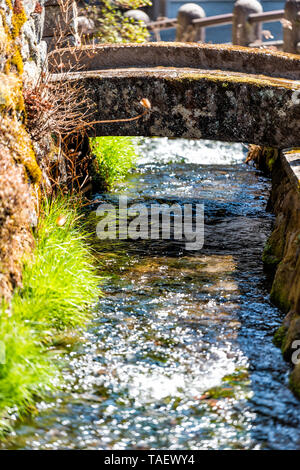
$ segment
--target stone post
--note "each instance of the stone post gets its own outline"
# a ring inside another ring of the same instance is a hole
[[[58,43],[60,47],[65,47],[69,45],[79,45],[80,41],[78,33],[77,20],[77,10],[76,1],[72,0],[45,0],[45,19],[43,35],[43,40],[45,40],[48,46],[48,50],[53,49]]]
[[[206,15],[202,7],[196,4],[192,3],[188,3],[183,5],[179,8],[177,16],[177,20],[176,41],[183,42],[205,42],[205,29],[193,24],[192,21],[195,19],[204,18]]]
[[[136,9],[137,10],[132,9],[134,10],[128,10],[128,11],[124,13],[124,17],[132,18],[135,22],[141,21],[146,25],[150,22],[150,18],[149,17],[144,11]]]
[[[284,45],[283,51],[287,52],[300,54],[300,0],[287,0],[285,4],[285,17],[283,23],[283,37]]]
[[[262,23],[256,23],[250,24],[248,20],[249,15],[255,13],[262,13],[263,9],[259,1],[255,0],[237,0],[235,3],[233,13],[232,36],[232,43],[235,45],[248,46],[252,43],[262,41]]]

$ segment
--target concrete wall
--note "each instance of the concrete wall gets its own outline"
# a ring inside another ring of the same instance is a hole
[[[62,8],[58,0],[44,0],[45,18],[43,33],[43,40],[47,43],[48,51],[54,48],[58,43],[60,47],[65,47],[69,45],[74,46],[80,44],[80,39],[78,33],[78,28],[76,19],[78,15],[78,13],[76,1],[72,0],[63,0],[64,8]]]

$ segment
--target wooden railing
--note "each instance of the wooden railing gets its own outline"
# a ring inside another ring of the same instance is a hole
[[[249,13],[245,10],[241,13],[241,6],[234,8],[233,13],[231,13],[206,17],[203,9],[195,5],[199,10],[199,17],[195,19],[191,17],[190,21],[188,21],[188,13],[184,17],[180,11],[184,8],[184,4],[180,10],[177,18],[162,18],[147,24],[148,30],[153,33],[156,40],[160,40],[160,32],[176,28],[176,40],[189,42],[196,41],[205,41],[205,28],[214,27],[225,25],[232,24],[232,44],[254,47],[268,47],[273,45],[289,52],[300,53],[300,43],[295,42],[295,37],[300,37],[300,35],[295,34],[295,28],[300,29],[299,18],[293,18],[293,12],[286,6],[285,10],[277,10],[265,12]],[[262,31],[261,24],[266,23],[276,22],[281,21],[285,29],[284,33],[284,41],[263,41],[263,37],[269,32]],[[180,30],[180,23],[182,25]]]

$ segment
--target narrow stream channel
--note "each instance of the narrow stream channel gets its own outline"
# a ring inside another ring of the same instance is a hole
[[[7,448],[20,449],[300,449],[300,403],[288,389],[288,366],[272,342],[273,334],[284,316],[270,304],[261,258],[263,247],[272,225],[273,218],[265,210],[271,183],[256,170],[243,164],[244,156],[241,146],[202,141],[170,140],[164,139],[143,139],[141,146],[141,159],[136,171],[113,193],[95,196],[116,202],[119,194],[128,195],[129,202],[162,203],[194,201],[205,205],[205,245],[201,251],[185,251],[183,243],[176,241],[99,241],[99,261],[106,276],[102,288],[105,293],[97,305],[95,318],[85,337],[84,344],[72,350],[66,360],[65,372],[66,386],[52,401],[39,403],[40,414],[19,424]]]

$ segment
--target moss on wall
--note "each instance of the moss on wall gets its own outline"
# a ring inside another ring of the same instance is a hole
[[[10,73],[0,73],[0,112],[2,116],[8,113],[12,114],[15,118],[17,112],[21,112],[24,108],[24,105],[22,93],[22,83],[20,77],[14,74]]]
[[[270,175],[272,171],[274,165],[279,155],[279,150],[275,148],[271,147],[262,146],[250,144],[247,156],[246,163],[253,161],[255,166],[267,174]]]
[[[25,23],[27,19],[24,9],[23,3],[22,0],[15,0],[14,5],[12,9],[13,14],[12,17],[12,37],[13,39],[17,38],[20,34],[21,29],[22,27]]]

